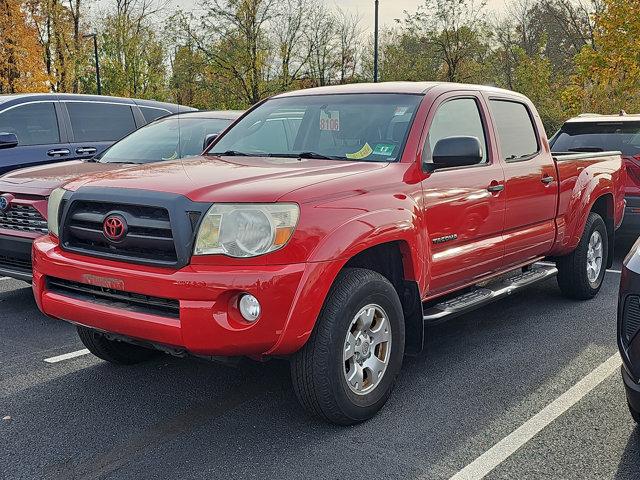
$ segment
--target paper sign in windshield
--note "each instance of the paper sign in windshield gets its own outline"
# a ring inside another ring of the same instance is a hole
[[[373,153],[373,150],[368,143],[364,143],[366,144],[358,151],[353,153],[346,154],[346,157],[349,159],[359,160],[367,157]]]
[[[339,111],[330,111],[320,110],[320,130],[325,131],[340,131],[340,126]]]
[[[377,155],[391,156],[393,153],[395,149],[395,145],[391,144],[377,144],[374,149],[373,153]]]

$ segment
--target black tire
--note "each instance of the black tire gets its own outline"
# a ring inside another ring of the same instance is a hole
[[[392,284],[383,276],[373,271],[357,268],[347,268],[339,274],[327,297],[310,338],[301,350],[291,358],[291,371],[294,390],[302,406],[310,413],[328,422],[343,425],[351,425],[367,420],[376,414],[388,400],[401,368],[404,354],[405,332],[403,310],[397,293]],[[347,333],[355,316],[361,309],[370,304],[376,304],[384,309],[391,329],[391,345],[386,369],[379,383],[368,393],[358,395],[351,390],[345,378],[344,346]]]
[[[114,364],[123,365],[131,365],[140,363],[160,355],[159,351],[120,341],[108,339],[102,334],[92,329],[80,326],[77,327],[78,334],[82,342],[91,353],[99,358]]]
[[[596,296],[600,289],[606,272],[608,256],[608,239],[606,226],[601,216],[591,211],[588,217],[582,237],[576,249],[568,255],[558,258],[556,263],[558,270],[557,281],[563,295],[569,298],[581,300],[587,300]],[[598,231],[602,239],[602,265],[599,275],[593,282],[589,280],[587,273],[587,255],[589,242],[594,231]]]
[[[629,402],[627,402],[628,408],[631,416],[635,422],[640,424],[640,412],[639,412],[633,408]]]

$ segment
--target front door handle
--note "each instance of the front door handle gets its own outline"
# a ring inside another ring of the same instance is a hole
[[[492,193],[496,193],[501,191],[505,188],[503,184],[499,184],[495,183],[497,184],[492,184],[487,187],[487,190]]]
[[[555,177],[551,176],[546,175],[548,176],[544,176],[541,178],[541,182],[546,185],[547,185],[553,182]]]
[[[76,153],[80,155],[92,155],[96,153],[97,149],[93,147],[80,147],[76,149]]]
[[[53,149],[48,151],[47,150],[47,155],[50,156],[63,156],[71,154],[69,149]]]

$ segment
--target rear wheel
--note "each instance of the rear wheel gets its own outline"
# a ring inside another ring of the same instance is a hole
[[[557,260],[558,273],[557,280],[562,293],[569,298],[584,300],[593,298],[600,290],[606,270],[608,250],[608,239],[606,226],[602,218],[597,213],[591,212],[588,217],[582,237],[576,249],[571,253]]]
[[[80,326],[77,326],[78,334],[82,342],[92,354],[104,360],[114,364],[125,365],[131,365],[145,361],[160,355],[159,351],[120,341],[108,339],[102,334],[95,330]]]
[[[404,351],[404,324],[402,307],[396,291],[391,283],[383,276],[370,270],[356,268],[344,270],[337,278],[326,300],[311,337],[302,349],[291,360],[291,370],[294,389],[301,404],[311,413],[330,422],[345,425],[354,424],[371,418],[385,403],[390,395],[401,367]]]

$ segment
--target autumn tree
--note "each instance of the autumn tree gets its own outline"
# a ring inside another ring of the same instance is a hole
[[[604,0],[604,8],[596,17],[597,26],[594,32],[594,44],[585,46],[576,58],[576,73],[573,78],[572,84],[563,97],[575,111],[593,111],[601,113],[611,113],[619,110],[640,111],[640,2],[623,0]]]
[[[20,2],[16,0],[0,0],[0,93],[33,92],[46,91],[48,87],[48,78],[44,69],[44,64],[37,38],[37,32],[27,21],[27,17]]]

